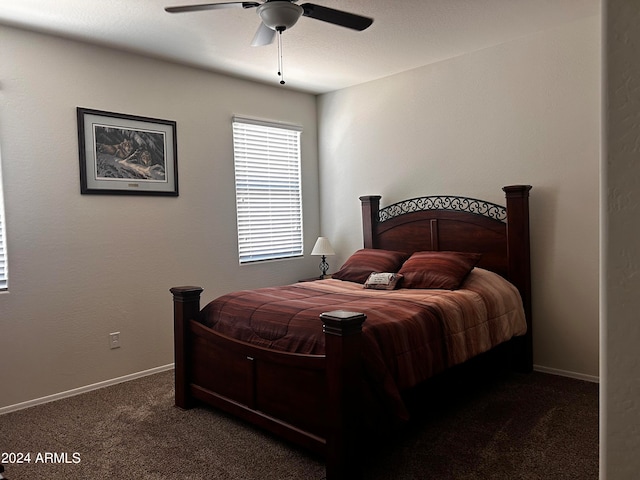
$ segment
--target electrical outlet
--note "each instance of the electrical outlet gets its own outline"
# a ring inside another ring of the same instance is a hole
[[[109,334],[109,344],[111,349],[121,348],[120,347],[120,332],[114,332]]]

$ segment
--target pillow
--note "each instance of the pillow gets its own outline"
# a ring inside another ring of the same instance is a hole
[[[365,283],[364,287],[368,289],[389,290],[395,289],[398,283],[402,279],[402,275],[395,273],[374,273],[376,272],[370,274]]]
[[[436,251],[415,252],[403,265],[398,273],[404,276],[402,288],[445,289],[454,290],[459,288],[467,276],[479,261],[481,254],[473,253]]]
[[[346,281],[350,281],[360,283],[365,283],[370,274],[374,272],[387,272],[396,273],[408,257],[407,253],[378,249],[371,249],[365,248],[357,251],[343,264],[339,271],[333,274],[332,278]]]

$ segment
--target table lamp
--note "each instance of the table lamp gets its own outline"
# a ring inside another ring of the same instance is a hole
[[[319,266],[322,273],[320,278],[326,278],[329,266],[326,260],[326,256],[331,255],[336,255],[329,241],[326,237],[320,236],[317,240],[310,255],[321,256],[321,262]]]

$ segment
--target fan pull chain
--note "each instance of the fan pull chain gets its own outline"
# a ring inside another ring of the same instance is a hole
[[[276,29],[278,33],[278,75],[281,77],[280,84],[283,85],[285,84],[283,68],[282,45],[282,33],[285,28],[279,27]]]

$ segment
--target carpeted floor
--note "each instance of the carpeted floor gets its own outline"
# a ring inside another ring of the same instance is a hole
[[[173,406],[173,375],[170,371],[51,403],[0,416],[0,455],[30,453],[30,463],[5,463],[5,477],[10,480],[87,480],[112,478],[122,480],[201,480],[224,479],[253,480],[324,479],[324,464],[318,459],[214,410],[199,407],[185,412]],[[540,373],[513,375],[478,388],[460,389],[457,394],[434,401],[401,432],[387,437],[366,461],[365,479],[509,480],[522,479],[559,479],[594,480],[598,478],[598,385]]]

